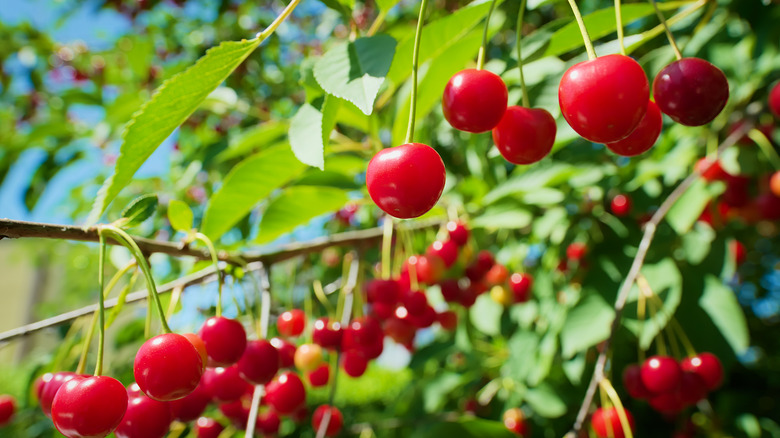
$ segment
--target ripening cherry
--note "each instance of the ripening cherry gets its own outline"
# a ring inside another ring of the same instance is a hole
[[[772,88],[769,94],[768,104],[771,111],[775,116],[780,118],[780,82],[777,82]],[[780,196],[780,194],[777,195]]]
[[[461,294],[461,289],[458,280],[452,279],[443,279],[439,284],[443,298],[450,303],[454,302],[458,302]]]
[[[442,100],[442,107],[444,116],[453,128],[473,133],[479,133],[486,132],[492,129],[499,123],[507,107],[508,93],[507,88],[501,77],[487,70],[467,69],[459,72],[452,76],[445,87]]]
[[[467,226],[461,222],[457,221],[449,221],[446,225],[451,240],[459,246],[464,246],[468,241],[470,234],[470,232]]]
[[[606,143],[607,148],[618,155],[630,157],[639,155],[647,151],[654,145],[661,133],[663,122],[661,112],[656,103],[649,100],[645,114],[640,122],[631,134],[625,138],[616,142]]]
[[[221,433],[224,429],[224,427],[214,419],[206,417],[201,417],[197,419],[197,421],[194,430],[197,438],[218,438]]]
[[[622,377],[624,386],[629,395],[633,398],[638,399],[644,399],[648,397],[652,394],[645,386],[641,378],[641,369],[639,365],[635,364],[631,364],[624,369]]]
[[[327,405],[320,405],[314,412],[312,418],[312,425],[315,431],[318,431],[328,411],[330,412],[330,417],[325,430],[325,436],[329,437],[337,435],[343,426],[343,417],[338,408]]]
[[[316,320],[313,327],[312,338],[313,342],[324,348],[331,350],[336,350],[340,348],[343,332],[341,328],[340,323],[336,322],[331,323],[327,317],[323,317]]]
[[[598,408],[591,417],[591,424],[596,435],[600,438],[623,438],[626,436],[620,418],[618,411],[615,407],[609,407],[607,408]],[[629,411],[625,409],[625,414],[632,432],[635,428],[633,417]]]
[[[0,395],[0,428],[10,423],[13,417],[16,410],[16,405],[15,400],[12,396],[8,395]]]
[[[206,390],[203,384],[199,384],[193,392],[181,399],[168,402],[168,406],[171,412],[173,419],[182,422],[187,422],[194,421],[202,415],[211,400],[211,396]]]
[[[613,214],[619,217],[625,216],[629,214],[632,206],[632,202],[629,196],[623,194],[619,194],[612,199],[611,204],[611,210]]]
[[[587,253],[587,247],[584,243],[578,242],[573,242],[567,246],[566,253],[567,259],[576,262],[580,262],[584,258]]]
[[[279,370],[280,360],[280,355],[278,351],[271,342],[262,339],[258,340],[249,341],[243,355],[237,364],[237,369],[241,377],[245,380],[255,385],[261,385],[270,382]]]
[[[207,369],[203,375],[201,384],[216,402],[229,402],[237,400],[248,390],[249,383],[242,378],[239,372],[237,365],[233,365],[225,368],[220,367]]]
[[[163,438],[169,430],[172,420],[172,415],[167,403],[157,401],[142,395],[130,398],[127,404],[127,409],[119,425],[114,432],[117,438]]]
[[[548,111],[540,108],[527,108],[519,106],[509,106],[500,122],[493,130],[492,134],[494,143],[501,154],[506,160],[514,164],[521,165],[531,164],[539,161],[550,153],[554,144],[557,128],[554,118]]]
[[[398,318],[397,316],[392,316],[385,321],[383,327],[385,335],[386,335],[392,339],[397,343],[404,345],[412,343],[416,334],[416,328],[407,322]]]
[[[674,358],[658,355],[660,356],[653,356],[645,360],[641,367],[641,379],[647,389],[656,394],[669,392],[674,390],[679,384],[682,373],[680,366]]]
[[[456,329],[458,320],[457,314],[453,310],[449,310],[442,312],[438,313],[436,319],[441,326],[444,330],[453,331]]]
[[[780,170],[774,172],[770,178],[770,190],[776,197],[780,197]],[[780,89],[780,87],[775,87],[779,89]]]
[[[321,364],[318,368],[310,372],[307,376],[310,383],[312,387],[321,387],[327,385],[330,378],[330,368],[328,364]]]
[[[674,121],[687,126],[699,126],[710,122],[720,113],[725,106],[729,96],[729,86],[725,74],[718,68],[705,60],[698,58],[684,58],[673,62],[662,69],[658,74],[653,82],[653,95],[661,111],[671,117]]]
[[[426,255],[429,257],[439,257],[444,263],[446,269],[452,267],[457,260],[458,256],[458,245],[452,240],[441,241],[437,240],[430,245],[426,251]]]
[[[527,302],[530,298],[531,292],[531,288],[533,284],[533,278],[530,274],[514,273],[509,279],[510,288],[516,303],[522,303]]]
[[[683,371],[690,372],[697,374],[701,377],[705,384],[707,389],[711,391],[718,388],[722,382],[723,378],[723,368],[719,359],[711,353],[705,352],[693,357],[684,359],[680,364]]]
[[[521,437],[530,437],[530,425],[528,421],[526,421],[525,416],[520,408],[511,408],[505,411],[502,418],[504,425],[508,430]]]
[[[297,349],[294,358],[294,362],[297,369],[304,373],[315,370],[323,361],[323,354],[322,347],[317,344],[302,344]]]
[[[128,399],[125,387],[116,379],[106,376],[98,376],[82,377],[78,376],[67,381],[59,390],[53,400],[51,412],[54,424],[58,431],[69,438],[90,438],[105,437],[115,430],[120,423],[127,409]]]
[[[266,386],[266,394],[265,401],[280,414],[287,415],[294,413],[305,401],[306,394],[304,386],[298,375],[292,372],[285,372],[276,378]]]
[[[219,367],[229,366],[237,362],[243,353],[246,346],[246,333],[244,327],[239,321],[220,316],[210,318],[205,322],[199,333],[199,336],[205,344],[209,360],[208,366]]]
[[[585,139],[599,143],[609,143],[621,140],[630,135],[641,121],[646,111],[649,98],[649,83],[641,66],[635,60],[623,55],[612,54],[576,64],[568,69],[562,77],[559,87],[559,102],[563,116],[572,128]]]
[[[256,420],[256,427],[257,431],[261,433],[265,436],[277,436],[281,422],[279,416],[275,411],[271,410],[267,410],[264,412],[259,414]]]
[[[377,206],[388,214],[395,217],[405,219],[418,217],[430,210],[437,202],[443,191],[446,178],[444,165],[438,153],[428,145],[417,143],[408,143],[395,147],[384,149],[375,155],[368,164],[366,175],[366,184],[370,196]]]
[[[484,276],[483,281],[489,286],[499,285],[505,283],[509,276],[509,272],[507,268],[501,264],[497,263],[492,266]]]
[[[280,338],[272,338],[270,342],[277,349],[279,356],[279,368],[291,368],[294,364],[294,357],[297,347],[290,342]]]
[[[145,395],[159,401],[169,401],[182,398],[194,391],[198,385],[203,372],[202,360],[200,354],[188,339],[181,335],[173,333],[168,333],[153,337],[145,342],[137,352],[134,363],[134,378]]]
[[[281,335],[285,337],[296,337],[302,334],[306,325],[306,317],[305,312],[299,309],[291,309],[293,310],[286,311],[281,314],[277,320],[277,327]]]
[[[79,375],[71,372],[57,372],[42,376],[42,384],[39,399],[39,403],[44,414],[49,418],[51,418],[51,409],[53,400],[60,388],[68,381]]]

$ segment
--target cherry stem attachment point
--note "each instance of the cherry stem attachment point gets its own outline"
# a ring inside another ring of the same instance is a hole
[[[522,52],[521,47],[522,26],[524,21],[524,16],[527,0],[521,0],[521,2],[517,20],[516,33],[516,42],[517,58],[522,95],[522,102],[524,107],[530,108],[530,101],[524,77]]]
[[[589,60],[596,59],[597,56],[580,11],[576,4],[575,0],[568,0],[571,8],[579,27],[588,56]]]
[[[615,0],[614,4],[616,19],[617,35],[621,54],[626,56],[627,54],[624,42],[624,33],[622,16],[621,7],[621,0]]]
[[[99,242],[98,281],[99,285],[98,314],[99,319],[98,336],[98,345],[97,360],[94,375],[98,376],[102,375],[103,367],[105,328],[104,288],[104,269],[106,254],[106,245],[103,230],[99,230]]]
[[[486,17],[485,22],[483,33],[482,44],[480,48],[478,53],[477,66],[477,70],[483,70],[486,54],[486,50],[488,42],[489,25],[491,17],[495,7],[496,0],[492,0]]]
[[[218,278],[218,297],[216,307],[216,316],[219,317],[222,315],[222,294],[224,282],[224,277],[223,273],[219,268],[219,262],[217,252],[213,243],[207,236],[199,232],[198,232],[193,235],[194,239],[203,242],[207,247]]]
[[[663,27],[676,58],[678,60],[682,59],[682,54],[669,27],[664,16],[658,7],[655,0],[649,0],[652,5],[657,16]]]
[[[415,37],[412,61],[412,84],[409,120],[405,142],[406,143],[412,143],[415,126],[417,99],[418,89],[417,91],[418,80],[419,50],[425,14],[427,8],[428,0],[422,0],[421,2],[418,21],[416,30]]]

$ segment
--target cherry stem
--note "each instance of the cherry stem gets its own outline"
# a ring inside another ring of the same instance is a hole
[[[260,326],[259,334],[261,339],[266,339],[268,335],[268,329],[270,321],[271,296],[270,291],[270,282],[268,272],[264,265],[259,270],[261,279],[260,283],[261,291],[261,303]]]
[[[674,334],[678,337],[689,356],[696,356],[696,351],[685,332],[673,315],[668,317],[669,321],[667,327],[670,327],[671,333],[667,333],[671,340]],[[645,277],[640,274],[637,278],[637,284],[642,290],[639,295],[645,298],[645,296],[649,297],[660,306],[661,311],[666,317],[666,312],[663,306],[663,302],[658,295],[654,293]]]
[[[645,320],[646,314],[646,298],[644,293],[640,290],[638,295],[637,312],[637,316],[640,323],[638,326],[637,336],[638,340],[637,344],[638,356],[638,362],[643,363],[645,359],[645,351],[642,347],[642,335],[644,331]]]
[[[568,0],[571,8],[579,27],[588,56],[589,60],[594,60],[597,56],[580,11],[576,4],[575,0]]]
[[[484,66],[487,45],[488,43],[489,23],[496,4],[496,0],[492,0],[486,17],[483,33],[482,44],[480,48],[478,53],[477,66],[477,70],[482,70]]]
[[[521,0],[521,2],[517,20],[516,41],[517,58],[522,95],[522,102],[524,107],[530,108],[530,101],[528,92],[524,77],[522,52],[521,47],[521,42],[522,26],[524,19],[524,15],[526,7],[526,0]]]
[[[245,432],[245,437],[253,437],[254,435],[256,423],[255,419],[257,418],[260,402],[265,391],[264,385],[255,385],[254,388],[248,419]]]
[[[269,37],[279,26],[292,12],[300,2],[302,0],[292,0],[291,2],[269,26],[264,30],[256,35],[256,38],[262,41]]]
[[[600,381],[599,383],[606,393],[617,410],[622,429],[626,438],[633,438],[633,433],[624,407],[616,391],[610,381],[605,378]]]
[[[616,21],[617,33],[620,49],[620,53],[625,56],[627,55],[625,46],[624,41],[624,33],[622,16],[621,7],[621,0],[615,0],[614,5],[615,3],[614,9],[615,7]]]
[[[428,0],[422,0],[421,2],[418,21],[415,36],[414,47],[412,61],[412,85],[410,105],[410,115],[405,143],[411,143],[413,139],[415,124],[417,100],[417,95],[419,54],[419,50],[424,19],[426,9],[427,9]]]
[[[105,331],[104,285],[104,269],[106,253],[106,247],[105,238],[101,229],[99,232],[99,243],[98,278],[99,288],[98,311],[99,322],[98,333],[98,348],[96,365],[94,375],[98,376],[102,375],[103,369],[104,345]]]
[[[324,291],[322,284],[320,280],[315,280],[313,283],[313,290],[317,298],[321,305],[325,308],[328,315],[330,319],[334,319],[336,315],[335,310],[329,301]]]
[[[659,330],[656,336],[656,342],[658,353],[663,356],[668,356],[667,351],[666,344],[664,338],[664,331],[659,326]],[[650,301],[649,306],[651,318],[655,324],[656,318],[657,312],[654,303]]]
[[[393,219],[390,215],[386,215],[384,219],[383,230],[382,253],[381,265],[382,273],[382,278],[385,280],[389,280],[391,276],[391,254],[392,248],[393,224]]]
[[[682,54],[668,25],[665,18],[660,10],[657,5],[656,0],[649,0],[652,5],[657,16],[663,27],[677,60],[682,59]]]
[[[203,242],[207,247],[218,278],[218,297],[216,307],[216,316],[219,317],[222,315],[222,295],[224,280],[223,274],[219,267],[219,261],[216,249],[211,240],[205,235],[199,232],[194,234],[194,239]]]
[[[775,150],[767,136],[760,130],[754,128],[747,132],[748,137],[756,143],[764,154],[765,154],[775,169],[780,169],[780,157]]]
[[[305,335],[307,343],[313,343],[313,323],[312,325],[313,317],[313,311],[312,294],[307,288],[304,294],[304,309],[306,325],[306,333]]]

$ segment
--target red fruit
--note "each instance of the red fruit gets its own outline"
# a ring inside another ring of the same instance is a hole
[[[494,264],[488,271],[485,275],[483,279],[487,286],[491,286],[504,284],[509,276],[509,272],[507,268],[503,265],[499,264]]]
[[[371,345],[382,340],[382,329],[380,323],[375,319],[371,317],[359,317],[350,322],[349,326],[344,333],[344,342],[342,345],[345,350],[356,346],[363,347]],[[425,294],[420,294],[424,298]]]
[[[79,375],[71,372],[58,372],[51,374],[47,374],[42,377],[43,382],[39,399],[39,403],[44,414],[49,418],[51,417],[52,402],[60,388],[68,381]]]
[[[737,266],[741,266],[745,261],[747,257],[746,247],[740,241],[734,240],[729,243],[729,248]]]
[[[341,344],[343,333],[339,322],[330,323],[326,316],[315,321],[313,328],[312,338],[313,342],[324,348],[332,350],[337,350]]]
[[[584,258],[587,253],[587,246],[583,243],[577,242],[569,244],[566,250],[566,254],[567,258],[571,261],[579,262]]]
[[[725,106],[729,96],[729,86],[725,75],[720,69],[705,60],[697,58],[683,58],[670,64],[660,71],[653,83],[653,95],[661,111],[671,117],[674,121],[687,126],[699,126],[710,122],[718,115]]]
[[[280,414],[287,415],[294,413],[305,401],[306,394],[304,386],[301,380],[297,374],[290,372],[285,372],[279,376],[266,386],[266,394],[265,401]]]
[[[694,166],[695,171],[701,171],[702,178],[709,182],[726,179],[729,175],[721,166],[718,160],[713,160],[705,158],[700,158]]]
[[[626,56],[613,54],[576,64],[568,69],[562,78],[559,87],[559,102],[563,116],[576,132],[587,140],[599,143],[609,143],[624,139],[631,134],[641,121],[646,111],[649,98],[649,86],[647,78],[641,66],[634,60]]]
[[[647,389],[656,394],[669,392],[674,390],[679,384],[682,373],[680,366],[675,359],[667,356],[653,356],[645,360],[641,368],[641,379]]]
[[[255,340],[248,343],[243,355],[237,364],[237,369],[241,377],[247,381],[255,385],[262,385],[271,381],[278,371],[280,362],[280,355],[277,349],[268,340]]]
[[[514,273],[510,278],[509,284],[514,298],[514,301],[518,303],[523,303],[529,301],[531,294],[531,288],[533,284],[533,277],[529,274]]]
[[[776,117],[780,117],[780,82],[777,82],[772,88],[769,94],[768,104],[771,111]]]
[[[418,217],[430,210],[437,202],[443,191],[446,177],[444,165],[438,153],[428,145],[417,143],[408,143],[400,146],[385,149],[376,154],[369,163],[366,175],[366,184],[370,196],[380,209],[395,217],[405,219]]]
[[[685,406],[679,396],[679,391],[673,390],[671,391],[652,395],[648,400],[651,407],[655,410],[663,414],[667,414],[671,415],[676,414],[683,410]]]
[[[330,367],[326,364],[321,364],[318,368],[311,372],[307,376],[312,387],[321,387],[327,385],[330,377]]]
[[[770,190],[776,197],[780,197],[780,171],[775,171],[772,175],[770,179]],[[776,87],[776,88],[780,89],[780,88]]]
[[[640,155],[650,149],[655,143],[659,136],[662,129],[663,121],[661,112],[656,103],[652,101],[648,101],[646,112],[639,124],[629,136],[616,142],[608,143],[606,145],[611,151],[619,155],[628,157]]]
[[[471,265],[466,268],[466,275],[473,284],[481,281],[487,272],[491,269],[495,262],[495,261],[491,252],[486,250],[480,250],[476,259]]]
[[[315,431],[319,431],[321,425],[325,419],[327,412],[330,412],[327,424],[325,427],[325,436],[329,437],[337,435],[343,426],[343,417],[340,411],[336,407],[332,407],[328,405],[321,405],[314,411],[312,419],[312,424]]]
[[[479,133],[491,130],[499,123],[507,107],[508,93],[507,88],[500,76],[486,70],[467,69],[459,72],[452,76],[446,85],[442,100],[442,107],[444,116],[453,128],[473,133]]]
[[[503,415],[503,421],[504,425],[508,430],[521,437],[530,437],[530,426],[523,413],[520,408],[509,408]]]
[[[637,364],[631,364],[626,367],[623,372],[623,383],[626,390],[631,397],[637,399],[643,399],[648,398],[652,394],[645,386],[641,378],[641,367]]]
[[[755,202],[756,206],[761,217],[765,220],[775,221],[780,220],[780,197],[774,195],[773,193],[768,192],[756,197]]]
[[[507,161],[519,165],[525,165],[538,162],[550,153],[554,144],[557,130],[555,120],[548,111],[538,108],[527,108],[519,106],[509,106],[500,122],[493,130],[492,134],[494,143],[501,154]]]
[[[169,401],[182,398],[194,391],[200,380],[203,370],[201,356],[189,340],[182,335],[168,333],[153,337],[144,343],[136,354],[134,365],[134,374],[136,381],[141,389],[148,397],[160,401]]]
[[[8,395],[0,395],[0,428],[10,423],[13,417],[16,410],[16,405],[15,400],[12,396]]]
[[[296,337],[301,335],[305,329],[306,321],[306,317],[304,311],[297,309],[291,309],[293,310],[286,311],[281,314],[277,320],[277,327],[280,334],[286,337]]]
[[[701,377],[704,382],[707,389],[711,391],[718,388],[721,385],[723,377],[723,369],[720,360],[713,354],[706,352],[690,358],[684,359],[681,363],[681,367],[683,371],[695,373]]]
[[[457,280],[453,279],[445,279],[439,283],[442,295],[445,300],[450,303],[459,301],[461,294],[461,289],[459,284]]]
[[[77,377],[70,380],[61,387],[54,398],[51,411],[53,422],[59,432],[69,438],[105,437],[117,428],[126,411],[128,402],[126,389],[118,380],[105,376],[93,376],[89,377]]]
[[[258,431],[265,435],[271,435],[275,436],[278,433],[281,421],[278,414],[272,410],[268,410],[263,413],[259,414],[256,420],[256,427]]]
[[[199,418],[203,413],[211,400],[211,396],[205,388],[203,384],[199,384],[193,392],[181,399],[168,402],[168,405],[174,420],[185,422],[193,421]]]
[[[625,433],[617,410],[614,406],[607,408],[598,408],[591,417],[591,424],[597,436],[601,438],[625,438]],[[632,432],[635,428],[633,417],[629,411],[625,409],[625,414]]]
[[[401,295],[401,286],[397,280],[393,280],[373,279],[367,283],[366,289],[367,299],[369,303],[383,303],[393,305],[397,303]]]
[[[727,184],[725,192],[722,195],[722,201],[731,207],[744,207],[749,204],[750,196],[749,194],[750,178],[743,176],[727,175],[725,179]]]
[[[443,275],[445,268],[444,262],[441,258],[422,255],[408,257],[402,269],[410,273],[414,270],[418,283],[430,285],[435,284]]]
[[[455,221],[449,221],[446,225],[451,240],[459,246],[463,246],[467,243],[469,238],[470,232],[467,226],[461,222]]]
[[[475,304],[476,300],[480,293],[479,290],[479,283],[472,283],[469,287],[462,291],[459,298],[459,302],[463,307],[469,308]]]
[[[189,340],[198,352],[200,354],[204,370],[207,364],[208,360],[207,352],[205,342],[197,334],[191,333],[185,333],[181,335]]]
[[[630,198],[626,195],[621,194],[614,197],[611,202],[611,209],[613,213],[617,216],[621,217],[629,214],[632,206],[632,202]]]
[[[342,367],[347,375],[354,378],[360,377],[365,373],[368,363],[368,361],[363,352],[359,350],[350,350],[344,352],[342,356]]]
[[[456,313],[450,310],[448,310],[437,314],[437,320],[443,329],[450,331],[454,331],[456,329],[458,320]]]
[[[211,395],[213,399],[219,402],[231,402],[239,399],[247,390],[249,383],[242,378],[236,365],[225,368],[209,368],[203,375],[202,384],[207,392]]]
[[[220,403],[219,408],[220,412],[234,424],[238,428],[243,428],[247,423],[250,412],[250,403],[246,402],[242,397],[242,399],[227,403]]]
[[[438,257],[443,261],[446,268],[450,268],[457,261],[458,255],[458,246],[453,240],[447,240],[445,241],[435,241],[427,248],[426,255],[429,257]]]
[[[220,316],[209,318],[205,323],[201,329],[199,335],[205,344],[209,360],[208,365],[214,367],[225,366],[229,366],[237,362],[240,358],[246,346],[246,333],[242,324],[238,321]]]
[[[697,374],[692,372],[684,371],[682,374],[680,382],[676,392],[680,402],[684,405],[694,405],[707,396],[707,388],[702,378]]]
[[[395,314],[396,304],[391,305],[383,303],[374,303],[371,308],[372,312],[371,311],[372,315],[378,319],[383,321]]]
[[[195,429],[195,433],[197,438],[218,438],[221,433],[224,429],[224,427],[214,419],[206,417],[201,417],[197,419]]]
[[[117,438],[161,438],[165,436],[169,430],[172,419],[171,412],[167,403],[153,400],[145,396],[136,397],[130,398],[127,404],[127,409],[119,425],[114,432]]]
[[[414,327],[419,328],[426,328],[432,326],[435,321],[436,323],[437,316],[436,312],[430,305],[426,304],[423,308],[422,312],[418,314],[414,315],[410,313],[408,316],[408,320]]]
[[[402,320],[395,316],[387,319],[384,323],[384,330],[385,334],[399,344],[408,344],[413,341],[416,333],[416,328],[406,321]]]
[[[272,338],[270,342],[277,350],[279,354],[279,368],[291,368],[294,364],[294,357],[297,347],[293,344],[287,341],[280,338]]]
[[[414,315],[418,315],[424,312],[425,308],[428,304],[426,295],[422,292],[418,291],[408,291],[405,295],[403,301],[403,305],[409,314]]]
[[[316,344],[302,344],[297,348],[294,359],[296,368],[302,372],[308,372],[317,368],[323,361],[323,356],[322,347]]]

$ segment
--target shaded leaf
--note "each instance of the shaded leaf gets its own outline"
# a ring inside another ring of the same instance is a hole
[[[542,384],[534,388],[528,389],[525,394],[525,399],[535,413],[543,417],[550,418],[557,418],[565,414],[567,409],[566,405],[563,401],[557,394],[553,388],[546,384]]]
[[[614,310],[600,295],[590,294],[577,304],[574,308],[570,310],[560,334],[563,358],[571,358],[576,354],[593,346],[606,339],[609,335],[612,322],[614,318]]]
[[[272,200],[264,212],[259,227],[259,233],[255,241],[260,243],[270,241],[283,234],[292,230],[297,226],[305,224],[315,217],[338,210],[346,204],[349,200],[347,191],[329,187],[301,186],[293,186],[287,188],[277,197]]]
[[[747,323],[744,313],[733,291],[715,276],[707,275],[703,294],[699,300],[699,304],[711,318],[731,347],[738,354],[744,353],[749,345],[749,335]]]
[[[721,193],[725,188],[723,184],[711,184],[701,179],[697,179],[688,189],[676,202],[671,208],[667,214],[666,219],[675,231],[681,235],[688,232],[704,210],[707,205],[713,197]]]
[[[193,212],[187,204],[181,201],[173,199],[168,203],[168,218],[171,225],[175,230],[186,232],[190,231],[193,227]]]
[[[121,216],[124,220],[122,226],[126,228],[137,226],[153,215],[158,204],[158,198],[156,194],[149,194],[138,197],[134,200],[122,211]]]
[[[462,438],[483,438],[487,437],[494,438],[516,438],[516,436],[505,427],[501,422],[469,418],[465,418],[455,422],[442,422],[437,424],[429,429],[419,429],[413,436],[417,438],[439,438],[443,437]]]

